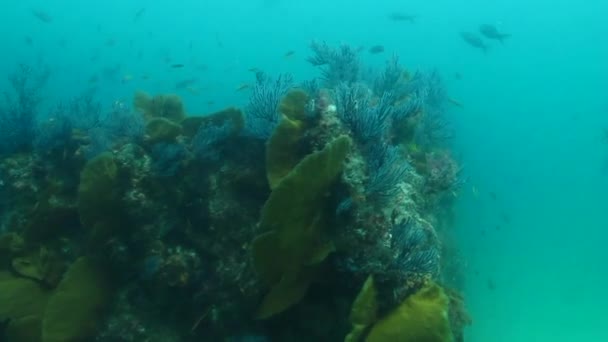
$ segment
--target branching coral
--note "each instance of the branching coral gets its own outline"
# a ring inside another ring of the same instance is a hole
[[[327,86],[331,87],[336,86],[342,82],[349,83],[354,83],[359,79],[360,69],[360,63],[356,50],[347,45],[343,45],[339,48],[332,48],[325,42],[321,42],[313,41],[310,46],[314,55],[306,59],[314,66],[320,66],[323,80],[325,81]]]
[[[365,145],[385,141],[388,130],[393,109],[392,103],[394,99],[390,93],[384,93],[375,105],[374,103],[371,92],[368,88],[361,84],[350,84],[343,83],[336,89],[336,106],[341,119],[352,132],[354,137],[361,145]]]
[[[274,80],[261,71],[256,74],[256,83],[253,89],[247,106],[245,110],[246,114],[246,121],[245,134],[262,139],[266,139],[270,136],[280,119],[278,108],[281,99],[293,85],[293,80],[290,74],[280,75]]]
[[[40,91],[47,82],[50,75],[49,68],[39,71],[35,70],[25,65],[20,65],[17,71],[8,78],[13,91],[13,97],[9,93],[5,93],[6,97],[4,106],[0,106],[0,155],[30,149],[35,138],[35,131],[38,105],[41,101]]]
[[[371,200],[381,205],[387,200],[391,199],[399,189],[398,184],[406,180],[405,177],[412,169],[409,163],[403,156],[398,146],[389,146],[387,143],[380,143],[369,146],[367,150],[368,154],[369,176],[366,189],[366,196]]]
[[[45,153],[54,149],[66,148],[77,140],[84,145],[82,149],[86,158],[90,159],[101,153],[107,151],[114,143],[138,141],[142,138],[144,130],[143,120],[139,115],[135,115],[129,108],[119,101],[114,102],[108,110],[104,110],[100,102],[96,101],[92,93],[85,93],[74,98],[68,102],[57,105],[47,118],[40,118],[36,124],[36,135],[34,139],[34,146],[39,153]]]

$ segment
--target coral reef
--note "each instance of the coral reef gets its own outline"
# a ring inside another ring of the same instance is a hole
[[[356,50],[345,45],[336,49],[325,43],[313,43],[311,63],[320,69],[321,79],[295,85],[289,74],[273,79],[260,72],[244,112],[235,107],[204,115],[190,115],[178,95],[135,93],[132,109],[118,100],[106,109],[87,93],[55,107],[47,117],[36,113],[43,82],[23,67],[12,81],[16,98],[0,108],[0,340],[15,341],[401,341],[463,341],[463,327],[471,323],[459,292],[460,277],[456,247],[450,239],[452,199],[459,188],[461,169],[450,153],[444,104],[446,94],[437,73],[408,73],[395,55],[380,72],[363,75]]]

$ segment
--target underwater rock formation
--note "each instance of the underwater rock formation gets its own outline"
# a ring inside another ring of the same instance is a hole
[[[75,104],[56,108],[57,121],[26,122],[32,143],[14,147],[0,137],[0,340],[10,341],[318,341],[462,341],[462,327],[471,323],[460,295],[445,278],[457,278],[458,267],[453,246],[444,247],[452,197],[458,190],[460,169],[450,153],[444,137],[442,109],[443,89],[436,74],[410,74],[394,57],[376,77],[363,74],[355,48],[335,48],[315,42],[310,63],[321,67],[321,79],[295,89],[291,77],[283,76],[275,80],[257,74],[258,83],[245,112],[235,107],[204,115],[190,115],[178,95],[135,94],[133,111],[118,103],[106,114],[86,97],[77,98]],[[0,122],[14,116],[0,108]]]

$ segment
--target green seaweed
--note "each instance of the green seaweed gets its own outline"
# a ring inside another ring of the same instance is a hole
[[[301,156],[298,152],[298,145],[303,133],[303,126],[302,122],[290,119],[284,116],[269,139],[266,150],[266,164],[268,181],[271,189],[274,189],[280,182],[297,164],[301,160]]]
[[[328,189],[342,171],[344,161],[350,149],[351,141],[347,136],[341,136],[328,144],[323,150],[308,155],[286,176],[278,184],[263,207],[260,223],[260,235],[253,240],[252,249],[254,266],[259,275],[271,288],[256,314],[256,318],[267,318],[286,309],[301,300],[313,278],[315,266],[322,262],[333,249],[333,245],[327,236],[327,226],[324,214]]]
[[[309,96],[305,90],[299,89],[292,89],[284,96],[279,104],[278,111],[285,116],[291,120],[304,121],[307,116],[307,105],[309,100]]]
[[[49,292],[44,289],[35,281],[15,276],[7,272],[0,272],[0,321],[10,321],[7,330],[7,341],[39,341],[41,334],[41,325],[43,314],[49,298]]]
[[[346,337],[344,341],[347,342],[354,342],[361,341],[368,327],[376,322],[378,314],[377,291],[374,283],[373,276],[370,275],[366,280],[355,300],[353,303],[349,319],[353,327],[350,333]]]
[[[385,317],[378,321],[372,328],[365,340],[367,342],[387,342],[392,341],[415,342],[449,342],[453,341],[453,336],[451,331],[448,313],[449,307],[449,298],[441,287],[434,283],[429,283],[412,295],[404,300],[400,305]]]
[[[164,118],[174,122],[174,123],[178,123],[184,119],[186,115],[182,101],[179,96],[174,94],[149,96],[151,95],[144,92],[139,91],[135,93],[133,102],[134,108],[138,110],[143,116],[146,121],[156,118]]]
[[[145,129],[146,139],[149,143],[166,142],[171,142],[175,141],[178,136],[182,133],[182,126],[168,119],[164,118],[153,118],[147,122]]]
[[[57,288],[49,299],[44,316],[42,328],[42,342],[86,341],[92,338],[98,324],[110,291],[103,273],[88,257],[81,257],[72,264]]]
[[[91,230],[97,223],[108,221],[116,214],[116,210],[120,205],[118,200],[120,196],[118,192],[118,167],[111,153],[107,152],[100,155],[88,161],[81,173],[78,191],[78,207],[81,220],[84,227]]]

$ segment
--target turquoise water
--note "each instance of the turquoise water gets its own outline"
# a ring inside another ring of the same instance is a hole
[[[68,98],[89,87],[96,87],[103,102],[129,101],[134,91],[142,88],[151,93],[171,91],[175,83],[196,75],[199,85],[182,95],[190,113],[209,112],[231,105],[244,105],[248,95],[234,90],[253,79],[249,68],[259,68],[274,74],[291,71],[298,80],[317,72],[306,62],[309,41],[316,39],[367,47],[381,43],[387,51],[382,55],[364,54],[364,63],[381,66],[388,55],[397,52],[406,68],[437,68],[446,82],[450,97],[464,105],[449,111],[456,130],[453,145],[467,180],[458,197],[455,229],[466,263],[466,300],[474,323],[468,330],[467,341],[605,341],[608,299],[604,292],[608,285],[607,212],[608,172],[601,172],[608,156],[608,145],[601,130],[608,125],[608,27],[606,23],[607,3],[597,0],[582,4],[572,1],[414,1],[289,1],[285,0],[247,1],[117,1],[89,2],[72,0],[5,2],[0,17],[3,49],[0,75],[8,75],[17,63],[46,63],[54,73],[45,93],[46,98]],[[466,44],[459,35],[461,31],[474,31],[483,23],[495,24],[500,30],[513,35],[502,44],[492,42],[486,54]],[[419,16],[414,23],[388,21],[387,14],[398,10]],[[43,23],[30,13],[35,8],[52,15],[52,23]],[[113,78],[100,76],[100,70],[121,66]],[[188,66],[180,69],[166,68],[167,60]],[[98,75],[99,81],[91,82],[92,75]]]

